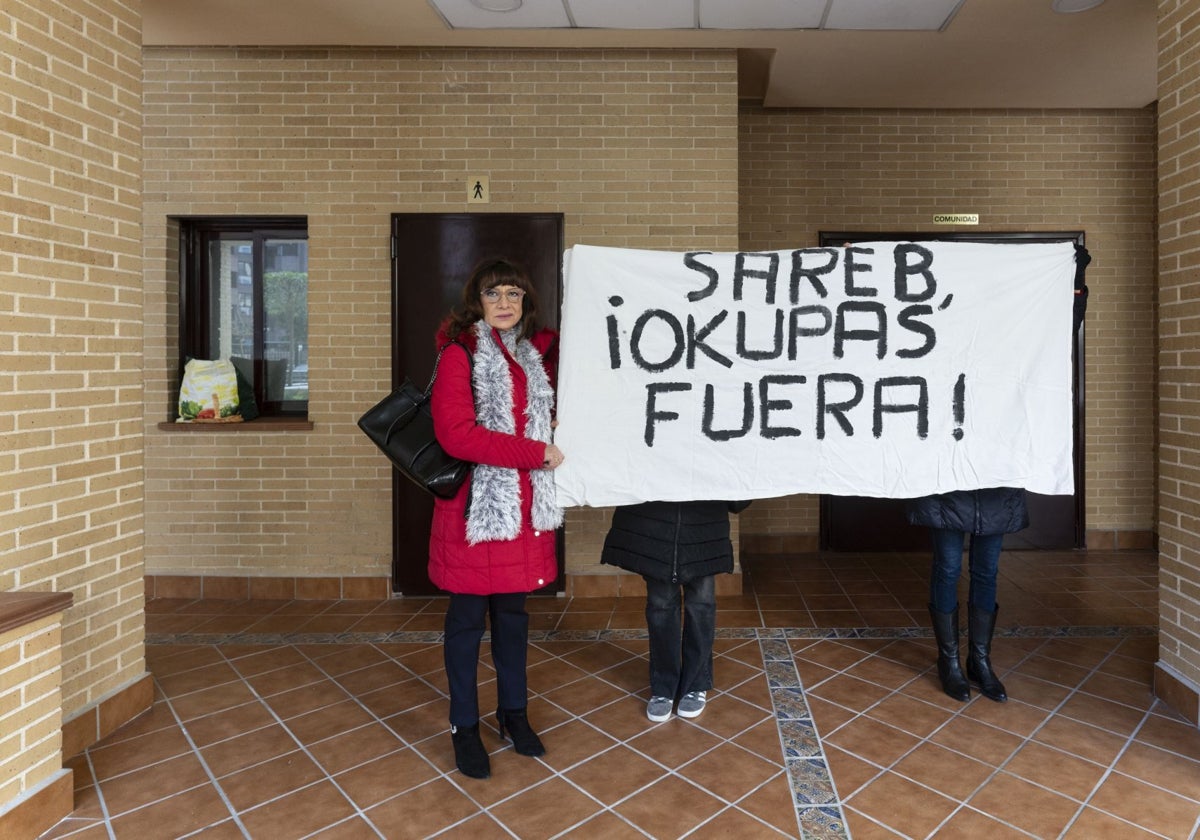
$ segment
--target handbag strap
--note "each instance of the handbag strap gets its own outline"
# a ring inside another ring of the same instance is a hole
[[[455,340],[451,340],[440,349],[436,358],[433,372],[424,394],[426,401],[430,398],[436,378],[441,357],[447,348],[452,345],[456,345],[462,348],[467,357],[470,370],[472,375],[467,378],[474,396],[473,383],[473,359],[471,353],[464,343]]]
[[[429,402],[442,355],[449,346],[453,344],[462,348],[467,357],[469,365],[468,382],[471,388],[472,395],[474,403],[473,366],[473,357],[471,352],[463,343],[456,340],[451,340],[440,349],[436,358],[433,373],[424,394],[424,401]],[[472,480],[468,487],[468,493],[463,515],[465,521],[469,516],[473,500],[474,483]],[[474,463],[470,467],[473,474]]]

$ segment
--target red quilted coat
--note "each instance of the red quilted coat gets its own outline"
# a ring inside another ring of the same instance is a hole
[[[525,372],[505,349],[495,329],[487,333],[507,358],[513,385],[515,435],[492,431],[477,424],[471,384],[471,362],[461,348],[448,346],[441,358],[431,399],[436,438],[449,455],[473,462],[517,469],[520,483],[522,529],[515,539],[490,541],[469,545],[466,536],[466,510],[470,488],[470,478],[453,499],[435,499],[430,541],[429,577],[437,587],[453,593],[481,595],[532,591],[553,581],[557,575],[556,542],[554,530],[534,531],[531,524],[532,489],[528,471],[542,467],[546,444],[524,438],[527,391]],[[553,384],[558,335],[550,330],[541,330],[530,339],[540,354]],[[469,329],[455,338],[475,353],[476,334]],[[436,338],[439,349],[450,341],[443,331]]]

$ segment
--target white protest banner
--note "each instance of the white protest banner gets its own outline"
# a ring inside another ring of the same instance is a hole
[[[579,245],[566,252],[556,440],[567,460],[555,473],[560,505],[610,506],[650,500],[749,499],[804,493],[904,498],[962,489],[1012,485],[1048,495],[1073,493],[1071,363],[1074,250],[1072,243],[1012,244],[873,242],[848,247],[733,253],[644,251]]]

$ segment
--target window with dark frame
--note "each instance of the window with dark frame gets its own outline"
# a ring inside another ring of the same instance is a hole
[[[180,329],[180,370],[188,358],[230,360],[252,387],[260,416],[306,417],[308,408],[308,312],[307,301],[308,259],[307,220],[303,217],[210,217],[180,219]]]

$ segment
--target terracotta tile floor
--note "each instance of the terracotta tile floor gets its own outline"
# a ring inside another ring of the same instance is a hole
[[[374,602],[151,601],[147,607],[148,663],[158,688],[154,708],[74,760],[77,809],[46,837],[145,838],[723,838],[1194,838],[1200,822],[1200,733],[1153,697],[1149,688],[1156,654],[1157,568],[1152,552],[1009,552],[1001,563],[1001,627],[992,652],[1010,693],[1009,703],[951,701],[937,687],[932,640],[925,627],[926,559],[915,554],[744,557],[746,595],[720,600],[715,689],[701,718],[652,724],[645,718],[646,648],[640,600],[531,599],[530,715],[549,748],[542,760],[518,756],[497,737],[492,714],[483,719],[494,775],[484,782],[465,778],[453,769],[439,638],[444,601],[433,597]],[[480,668],[482,708],[496,703],[486,649]]]

